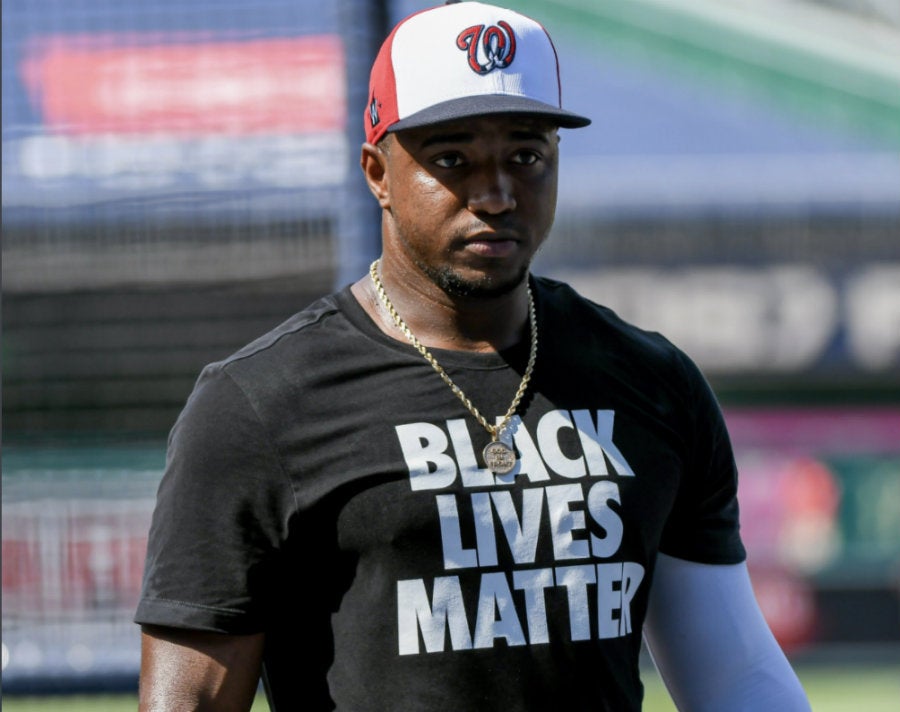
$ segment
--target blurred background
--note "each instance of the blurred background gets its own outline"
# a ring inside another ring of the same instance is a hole
[[[2,318],[3,322],[2,653],[4,695],[134,692],[139,661],[138,629],[132,624],[155,490],[164,466],[166,437],[202,365],[227,355],[321,295],[357,279],[378,252],[378,213],[357,168],[369,64],[392,23],[429,3],[395,0],[208,0],[10,0],[2,4]],[[741,470],[742,525],[758,598],[780,642],[801,670],[839,665],[888,670],[900,701],[900,5],[894,0],[510,0],[506,5],[533,15],[548,27],[558,48],[566,107],[594,118],[590,128],[563,132],[558,220],[534,271],[563,279],[641,326],[663,332],[698,361],[721,399]]]

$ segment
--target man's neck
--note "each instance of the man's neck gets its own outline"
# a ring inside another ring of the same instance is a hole
[[[380,278],[389,303],[415,337],[426,347],[475,352],[496,352],[510,347],[529,337],[527,283],[505,294],[491,297],[451,297],[432,283],[424,288],[416,288],[415,283],[392,280],[389,274]],[[382,331],[401,342],[408,340],[380,296],[372,279],[367,275],[352,286],[352,292],[360,304]]]

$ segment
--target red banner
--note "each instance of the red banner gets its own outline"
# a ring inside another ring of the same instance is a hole
[[[23,78],[33,103],[50,131],[71,134],[127,133],[180,135],[285,133],[289,134],[343,130],[345,121],[346,101],[343,48],[339,37],[324,35],[235,42],[152,43],[142,37],[56,37],[31,44],[22,65]]]

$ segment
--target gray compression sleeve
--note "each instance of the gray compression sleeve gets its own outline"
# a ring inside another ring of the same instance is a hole
[[[656,565],[645,629],[645,638],[653,660],[677,707],[682,712],[809,712],[810,705],[800,682],[770,630],[755,599],[746,565],[713,565],[696,563],[660,554]]]

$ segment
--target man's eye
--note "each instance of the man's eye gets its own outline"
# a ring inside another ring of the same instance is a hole
[[[459,167],[463,162],[462,157],[458,154],[444,154],[434,159],[434,163],[440,167],[445,168],[450,168]]]
[[[519,165],[532,165],[538,161],[540,157],[537,153],[531,150],[521,150],[512,155],[512,162]]]

